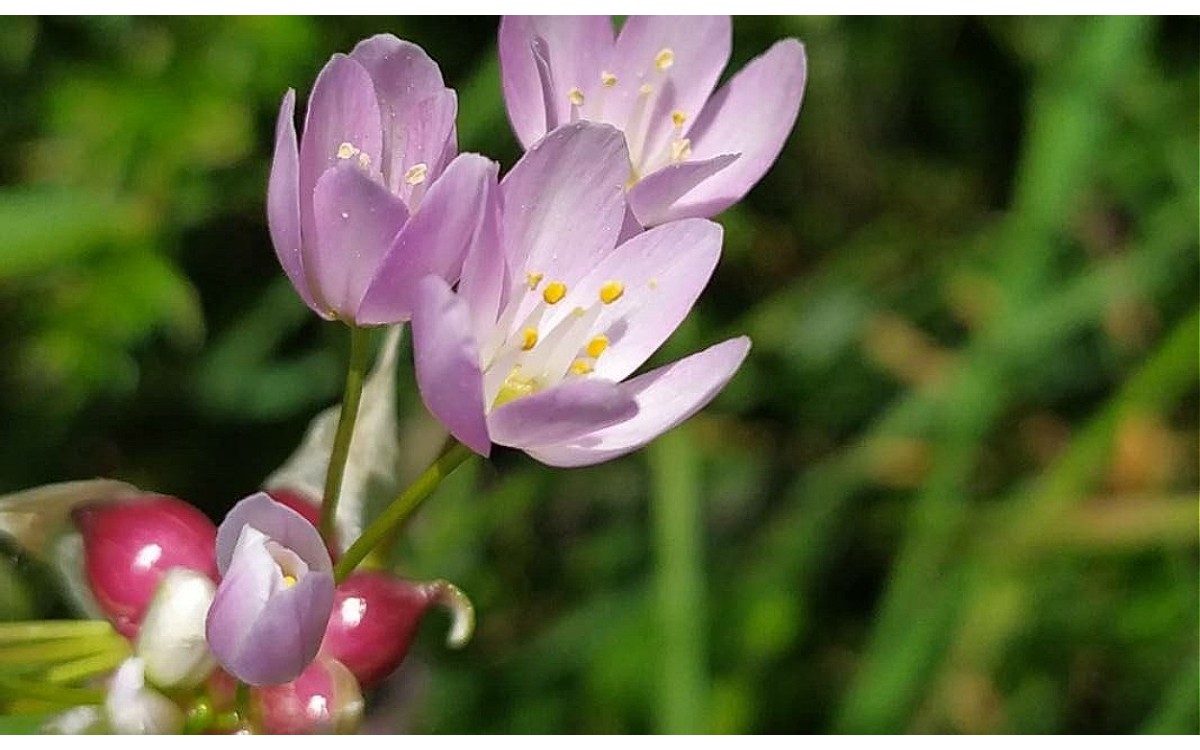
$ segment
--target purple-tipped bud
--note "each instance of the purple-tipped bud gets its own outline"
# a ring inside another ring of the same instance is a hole
[[[336,658],[352,672],[364,689],[373,687],[395,670],[404,659],[424,615],[431,606],[439,604],[451,610],[453,621],[447,641],[452,648],[462,647],[470,639],[474,624],[473,606],[458,588],[444,581],[414,583],[379,572],[362,571],[354,573],[337,588],[332,612],[321,648],[321,654]]]
[[[260,728],[268,734],[303,734],[352,733],[358,728],[363,714],[363,698],[359,685],[349,670],[335,659],[319,656],[294,680],[288,683],[254,690],[252,694]]]
[[[206,633],[210,649],[224,670],[246,683],[259,686],[284,684],[298,677],[317,654],[335,598],[331,559],[317,530],[298,513],[272,500],[267,494],[259,492],[242,500],[232,509],[217,531],[217,564],[223,576],[207,616]]]
[[[216,528],[203,513],[180,499],[163,495],[147,495],[125,500],[82,506],[73,512],[73,520],[81,533],[84,549],[84,566],[88,583],[97,602],[118,631],[131,639],[136,636],[147,608],[164,574],[171,568],[180,567],[194,570],[216,581],[217,569],[214,553]]]

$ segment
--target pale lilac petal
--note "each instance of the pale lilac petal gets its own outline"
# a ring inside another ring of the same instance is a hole
[[[509,266],[516,275],[525,272],[543,273],[547,281],[560,280],[569,284],[611,251],[624,218],[624,186],[628,176],[628,158],[622,134],[609,126],[580,122],[560,127],[532,147],[503,179],[500,190],[504,209],[503,241]]]
[[[223,578],[217,589],[206,618],[206,635],[210,650],[222,666],[228,670],[231,664],[237,669],[247,636],[261,614],[263,606],[277,588],[276,581],[280,574],[274,561],[266,548],[267,536],[249,526],[240,526],[235,540],[235,546],[224,569]]]
[[[511,283],[509,270],[506,266],[500,233],[500,207],[498,185],[489,180],[479,227],[465,258],[457,293],[466,301],[471,312],[472,330],[477,341],[484,341],[491,333],[499,316]]]
[[[228,513],[218,529],[216,543],[217,564],[222,576],[226,576],[234,551],[237,546],[244,527],[249,526],[295,552],[313,570],[331,571],[332,565],[327,550],[316,529],[302,515],[288,507],[275,501],[265,492],[257,492],[239,501]]]
[[[578,88],[587,99],[593,98],[599,86],[601,73],[609,61],[613,45],[613,32],[610,20],[603,16],[505,16],[500,23],[498,42],[505,105],[515,133],[522,146],[528,148],[548,132],[547,119],[556,124],[570,120],[570,103],[566,95],[573,88]],[[535,40],[543,40],[551,81],[549,96],[554,110],[548,119],[543,87],[533,50]]]
[[[269,685],[286,683],[297,677],[317,655],[332,608],[335,592],[334,578],[331,572],[310,571],[293,585],[275,592],[262,608],[260,614],[246,634],[235,664],[222,662],[226,669],[243,681],[253,685]]]
[[[797,118],[806,82],[806,60],[804,46],[795,39],[785,39],[751,62],[729,81],[710,101],[688,134],[691,141],[693,159],[702,159],[735,152],[741,155],[738,161],[698,186],[677,203],[674,215],[714,215],[740,200],[758,181],[777,158]]]
[[[383,133],[383,166],[386,182],[393,190],[409,187],[404,181],[405,172],[416,163],[423,162],[429,166],[429,180],[435,179],[445,165],[440,160],[446,141],[452,135],[455,109],[453,93],[446,89],[439,67],[420,47],[389,34],[380,34],[360,42],[349,55],[364,67],[373,81],[380,105]],[[449,94],[449,119],[444,118],[443,105],[433,103],[442,101]]]
[[[632,395],[624,392],[615,382],[589,378],[570,380],[550,389],[512,401],[494,410],[488,417],[488,427],[493,441],[516,448],[566,442],[616,423],[630,419],[638,409]]]
[[[465,255],[482,231],[489,207],[494,208],[498,164],[477,154],[464,154],[457,157],[439,180],[432,186],[420,207],[396,235],[357,306],[356,322],[364,325],[390,323],[409,319],[412,314],[417,282],[431,273],[453,284],[460,275]]]
[[[319,283],[325,301],[340,318],[356,322],[359,304],[379,265],[408,219],[408,212],[403,202],[390,193],[355,164],[343,163],[331,169],[318,181],[314,196],[315,245],[307,257],[309,274]]]
[[[709,403],[732,377],[748,353],[751,344],[747,337],[738,337],[713,346],[701,352],[623,383],[621,387],[636,399],[639,409],[635,417],[580,438],[572,443],[526,448],[526,452],[538,460],[549,465],[563,467],[583,466],[603,462],[635,450],[687,419]]]
[[[642,153],[655,154],[662,150],[675,127],[671,117],[673,111],[681,111],[690,122],[696,117],[713,90],[729,58],[732,39],[731,22],[729,16],[631,16],[624,24],[616,41],[612,58],[617,83],[610,92],[612,104],[612,122],[630,126],[639,86],[648,85],[653,89],[646,117],[646,147]],[[660,69],[660,54],[669,49],[671,64]],[[626,129],[632,144],[639,136]],[[639,155],[636,148],[630,145],[636,161]]]
[[[573,288],[543,325],[549,329],[576,307],[589,307],[597,301],[602,285],[613,281],[622,283],[624,290],[620,298],[604,307],[592,329],[608,337],[608,347],[595,361],[595,376],[616,381],[622,380],[644,363],[683,321],[708,282],[720,256],[723,231],[717,223],[701,219],[688,219],[659,226],[636,236],[613,251]]]
[[[436,93],[415,104],[406,125],[404,152],[396,154],[388,182],[390,188],[404,199],[414,210],[425,194],[440,176],[458,150],[455,140],[455,120],[457,113],[457,98],[454,91],[447,89]]]
[[[675,209],[677,201],[702,182],[730,165],[739,157],[735,154],[724,154],[707,159],[673,163],[646,176],[629,190],[628,199],[631,210],[643,226],[654,226],[674,220],[696,216],[707,219],[707,215],[687,214]]]
[[[317,313],[324,314],[323,305],[317,301],[309,284],[303,261],[299,191],[299,155],[294,120],[295,91],[289,88],[282,102],[276,128],[275,147],[267,192],[267,217],[272,242],[281,265],[302,300]]]
[[[382,131],[380,110],[374,85],[366,69],[356,61],[339,53],[333,56],[317,77],[310,99],[300,146],[299,185],[303,234],[310,244],[314,235],[313,198],[318,181],[327,170],[341,162],[350,162],[367,168],[373,174],[379,174],[382,158]]]
[[[477,453],[488,456],[491,445],[484,414],[483,381],[479,363],[478,345],[471,331],[471,318],[467,303],[452,292],[444,280],[436,277],[429,277],[419,284],[412,322],[414,362],[417,382],[425,405],[453,436]]]

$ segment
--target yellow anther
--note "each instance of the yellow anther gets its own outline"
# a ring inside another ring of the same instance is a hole
[[[285,587],[290,587],[296,584],[297,578],[294,576],[287,574],[283,575],[283,580]]]
[[[535,328],[529,327],[530,328],[525,328],[522,334],[522,350],[529,351],[534,348],[538,341],[538,333]]]
[[[527,284],[530,290],[535,290],[544,278],[544,273],[532,272],[527,274],[527,279],[526,277]]]
[[[424,182],[427,176],[428,168],[427,164],[421,162],[414,165],[407,170],[404,176],[405,182],[411,186],[415,186]]]
[[[604,87],[611,88],[617,84],[618,80],[615,74],[608,71],[602,71],[601,76],[601,82]]]
[[[548,284],[543,292],[543,298],[547,304],[553,305],[559,302],[566,295],[567,287],[563,282],[555,281]]]
[[[577,375],[587,375],[593,371],[593,365],[588,361],[584,359],[575,359],[570,367],[571,372]]]
[[[586,347],[587,354],[594,359],[599,357],[607,348],[609,344],[608,338],[603,335],[598,335],[590,340]]]
[[[568,92],[567,97],[570,103],[575,106],[582,106],[585,100],[583,92],[578,87],[573,87]]]
[[[348,142],[344,142],[339,145],[336,154],[337,158],[345,160],[353,157],[361,151],[352,144]]]
[[[671,118],[673,123],[676,128],[681,128],[685,123],[687,119],[687,114],[680,110],[674,110],[671,114]]]
[[[649,96],[653,91],[653,87],[647,83],[643,83],[639,88],[639,94],[645,96]]]
[[[660,71],[664,71],[671,67],[674,63],[674,51],[670,48],[664,48],[657,53],[654,60],[656,68]]]
[[[360,167],[365,170],[369,168],[370,164],[370,156],[364,152],[360,152],[357,159]]]
[[[652,290],[657,289],[659,283],[656,278],[651,278],[648,282],[647,287]]]
[[[618,300],[623,294],[624,290],[624,286],[621,282],[615,281],[607,281],[601,287],[599,293],[600,300],[605,304],[610,304]]]
[[[690,139],[686,138],[682,138],[672,141],[671,146],[671,157],[673,161],[681,161],[687,158],[691,155]]]

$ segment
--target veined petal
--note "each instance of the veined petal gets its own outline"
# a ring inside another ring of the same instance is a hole
[[[478,345],[472,333],[470,312],[465,301],[453,293],[443,279],[431,276],[419,283],[412,323],[414,361],[417,383],[426,407],[457,439],[477,453],[486,456],[490,453],[491,442],[485,419],[482,373],[480,369]]]
[[[708,214],[686,213],[675,209],[677,201],[702,182],[729,166],[739,157],[735,154],[724,154],[707,159],[673,163],[645,177],[629,190],[628,197],[630,207],[638,221],[644,226],[655,226],[672,220],[692,217],[707,218]]]
[[[517,448],[566,442],[616,423],[632,418],[638,408],[632,395],[624,392],[615,382],[591,378],[567,381],[550,389],[512,401],[494,410],[488,417],[488,427],[493,441]]]
[[[570,444],[525,448],[526,452],[538,460],[552,466],[567,467],[591,465],[612,459],[638,449],[663,433],[679,424],[708,404],[732,377],[749,351],[750,341],[745,337],[738,337],[713,346],[701,352],[623,383],[621,387],[638,401],[639,411],[632,418],[583,437]]]
[[[457,112],[457,96],[453,90],[443,89],[416,103],[410,112],[403,136],[405,140],[403,152],[395,153],[388,181],[390,189],[401,196],[414,211],[432,185],[436,182],[457,151],[455,124]]]
[[[408,219],[408,212],[403,202],[362,170],[357,164],[343,163],[332,168],[318,181],[314,196],[315,242],[307,257],[309,272],[319,285],[323,299],[341,319],[356,322],[359,305],[382,260]],[[397,320],[378,321],[391,323]]]
[[[267,493],[257,492],[238,502],[228,513],[217,531],[216,548],[218,566],[223,576],[227,576],[229,567],[235,550],[240,542],[243,528],[248,526],[294,552],[304,561],[311,570],[332,571],[332,563],[325,545],[316,529],[299,513],[284,505],[273,500]]]
[[[626,20],[615,43],[612,59],[617,82],[610,93],[615,94],[613,118],[604,120],[621,124],[632,143],[644,137],[642,133],[630,132],[635,126],[634,107],[639,95],[639,86],[644,85],[652,89],[649,109],[644,113],[645,153],[656,153],[666,147],[666,141],[675,128],[671,114],[677,110],[690,121],[695,118],[712,92],[729,58],[732,40],[732,28],[729,16],[631,16]]]
[[[267,216],[270,233],[277,256],[286,274],[303,301],[318,314],[327,314],[315,297],[309,283],[303,262],[299,189],[299,155],[294,120],[295,90],[289,88],[282,102],[276,128],[275,148],[267,191]]]
[[[806,82],[806,57],[803,45],[795,39],[785,39],[751,62],[729,81],[709,102],[689,133],[694,158],[701,159],[729,153],[740,153],[738,161],[698,186],[678,202],[675,215],[697,215],[712,216],[741,199],[765,173],[778,156],[797,118]]]
[[[504,250],[501,244],[500,225],[501,211],[498,184],[489,179],[479,226],[464,259],[458,294],[467,302],[471,315],[473,332],[477,341],[487,340],[495,325],[511,285],[510,271],[506,266]]]
[[[318,76],[311,94],[300,146],[299,185],[303,234],[311,243],[315,235],[313,196],[319,179],[332,167],[342,162],[350,162],[369,171],[373,175],[379,175],[382,158],[382,131],[380,110],[374,85],[366,69],[356,61],[344,55],[334,55]]]
[[[380,263],[358,306],[357,322],[361,324],[389,323],[409,319],[412,314],[417,283],[424,277],[433,274],[453,284],[460,275],[464,258],[489,217],[487,211],[494,206],[498,164],[477,154],[462,154],[454,160],[441,178],[430,189],[420,207],[399,232]]]
[[[683,321],[708,282],[720,256],[723,231],[719,224],[703,219],[687,219],[653,228],[622,244],[579,281],[545,324],[549,329],[576,307],[589,307],[597,302],[602,288],[613,283],[621,285],[621,295],[609,304],[605,304],[592,330],[607,337],[607,346],[594,363],[594,376],[619,381],[640,367]]]
[[[427,163],[429,170],[428,179],[435,179],[445,165],[439,162],[442,149],[453,130],[454,110],[453,93],[446,89],[439,67],[420,47],[389,34],[379,34],[357,44],[349,56],[365,68],[374,84],[380,105],[383,135],[383,166],[386,182],[394,192],[405,187],[404,177],[407,170],[416,163]],[[439,112],[437,117],[431,117],[431,98],[441,99],[443,94],[450,94],[449,119],[446,123]]]
[[[612,250],[624,217],[624,188],[629,168],[628,155],[620,132],[608,126],[579,122],[560,127],[531,148],[503,179],[500,189],[504,209],[503,240],[508,265],[513,273],[533,272],[543,274],[547,281],[556,280],[571,284]]]
[[[573,88],[578,88],[586,100],[594,96],[601,83],[601,74],[609,61],[613,45],[613,31],[611,21],[605,16],[505,16],[500,23],[498,42],[505,106],[514,130],[523,147],[528,148],[547,133],[546,122],[569,122],[571,106],[567,93]],[[542,81],[536,65],[533,47],[538,38],[544,40],[551,76],[550,101],[556,110],[547,118]]]

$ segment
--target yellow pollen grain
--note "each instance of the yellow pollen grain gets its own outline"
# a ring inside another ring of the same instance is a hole
[[[590,362],[584,359],[575,359],[570,367],[571,372],[577,375],[586,375],[592,372],[594,368]]]
[[[687,114],[680,110],[674,110],[671,114],[672,121],[675,127],[680,128],[684,125],[687,119]]]
[[[360,152],[357,159],[360,167],[365,170],[369,168],[370,164],[370,156],[364,152]]]
[[[608,338],[603,335],[598,335],[590,340],[586,347],[587,354],[594,359],[599,357],[607,348],[609,344]]]
[[[522,334],[522,351],[531,351],[538,342],[538,331],[531,327],[529,328],[525,328]]]
[[[553,305],[561,301],[566,294],[567,288],[563,282],[555,281],[548,284],[543,292],[543,298],[547,304]]]
[[[427,176],[428,168],[427,164],[421,162],[414,165],[407,170],[404,176],[405,182],[411,186],[415,186],[424,182]]]
[[[600,300],[605,304],[611,304],[619,299],[624,294],[624,286],[621,282],[615,281],[608,281],[601,286],[599,293]]]
[[[681,161],[687,158],[691,155],[690,139],[686,138],[682,138],[672,141],[671,146],[671,157],[673,161]]]
[[[664,48],[657,53],[654,59],[656,68],[660,71],[664,71],[671,67],[674,63],[674,51],[670,48]]]
[[[611,88],[617,84],[618,80],[616,75],[608,71],[602,71],[601,76],[601,82],[604,87]]]
[[[652,290],[657,289],[659,283],[656,278],[651,278],[648,282],[647,286]]]
[[[345,160],[351,158],[361,151],[352,144],[348,142],[342,142],[339,146],[336,153],[337,158]]]
[[[539,272],[532,272],[527,274],[526,282],[530,290],[535,290],[544,278],[544,274]]]
[[[575,106],[582,106],[585,100],[583,92],[578,87],[573,87],[568,92],[567,97],[570,103]]]
[[[283,580],[286,587],[290,587],[296,584],[297,578],[291,575],[286,574],[283,576]]]
[[[639,94],[646,96],[650,95],[653,91],[653,87],[647,83],[643,83],[639,88]]]

